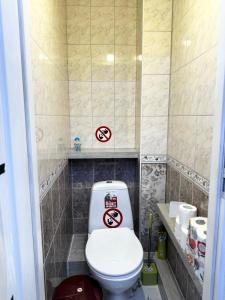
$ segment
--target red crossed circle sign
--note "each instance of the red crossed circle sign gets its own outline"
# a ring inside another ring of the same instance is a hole
[[[103,217],[103,221],[106,227],[107,226],[109,228],[116,228],[120,226],[123,220],[123,216],[120,210],[116,209],[109,209],[104,213]]]
[[[103,142],[108,142],[111,138],[112,134],[111,129],[106,126],[102,126],[98,128],[97,129],[95,133],[96,139],[100,142],[105,143]]]

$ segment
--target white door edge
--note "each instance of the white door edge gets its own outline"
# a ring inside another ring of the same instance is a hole
[[[210,187],[210,191],[208,211],[207,247],[203,291],[203,300],[224,300],[225,296],[224,291],[218,299],[218,292],[222,291],[222,287],[221,282],[224,281],[225,273],[223,274],[223,278],[221,272],[224,271],[219,261],[221,257],[222,243],[224,244],[224,237],[221,241],[220,231],[220,227],[223,223],[222,216],[222,186],[224,163],[224,149],[225,127],[225,51],[225,38],[224,34],[225,22],[225,5],[224,1],[221,1],[221,5],[219,25],[220,37],[218,45],[217,77],[217,81],[216,85],[218,93],[217,97],[215,98],[218,102],[215,106],[214,131],[211,164]]]
[[[6,88],[6,92],[3,98],[4,113],[8,116],[7,133],[8,147],[7,151],[8,163],[7,168],[11,170],[11,174],[10,183],[12,187],[13,199],[13,208],[15,212],[15,216],[14,223],[17,229],[17,237],[18,247],[15,259],[19,262],[20,284],[19,288],[20,292],[16,300],[45,300],[42,250],[41,231],[37,174],[37,167],[34,136],[34,115],[32,112],[32,104],[30,96],[30,91],[31,83],[29,75],[29,60],[27,48],[27,33],[23,28],[28,28],[26,22],[28,1],[18,0],[14,0],[8,1],[0,0],[0,24],[3,41],[0,49],[5,61],[5,74],[4,79]]]

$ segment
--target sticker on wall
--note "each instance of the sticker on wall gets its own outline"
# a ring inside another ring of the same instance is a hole
[[[112,196],[112,198],[110,194],[107,194],[105,197],[105,208],[117,208],[117,196],[115,195]]]
[[[106,227],[107,226],[109,228],[115,228],[120,226],[123,220],[123,216],[119,209],[109,209],[104,213],[103,217],[103,221]]]
[[[95,133],[96,139],[100,142],[105,143],[103,142],[108,142],[111,138],[112,134],[111,129],[106,126],[102,126],[98,128],[97,129]]]

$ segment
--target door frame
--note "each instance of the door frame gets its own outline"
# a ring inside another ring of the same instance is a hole
[[[215,114],[213,138],[213,142],[211,164],[210,187],[208,214],[207,245],[203,291],[203,300],[225,300],[225,280],[224,282],[225,274],[225,241],[224,237],[225,227],[225,195],[223,192],[224,172],[225,162],[225,38],[224,34],[225,24],[225,3],[221,0],[221,5],[219,25],[219,33],[217,71],[217,77],[216,88],[217,92],[216,99],[218,104],[215,108]]]
[[[10,176],[11,204],[15,218],[12,220],[13,224],[17,229],[16,235],[17,243],[17,252],[15,258],[19,265],[19,296],[15,299],[22,300],[45,300],[44,285],[43,258],[42,249],[41,227],[37,169],[37,163],[33,106],[31,86],[30,65],[28,41],[29,1],[23,0],[9,0],[11,1],[0,0],[0,30],[1,40],[0,55],[2,63],[0,70],[3,81],[4,91],[2,94],[1,104],[3,108],[4,124],[4,131],[7,138],[6,167]]]

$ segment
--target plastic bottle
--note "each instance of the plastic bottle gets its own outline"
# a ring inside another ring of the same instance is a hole
[[[158,259],[165,260],[166,258],[166,244],[167,232],[166,234],[165,230],[159,230],[158,235],[158,248],[157,255]]]

